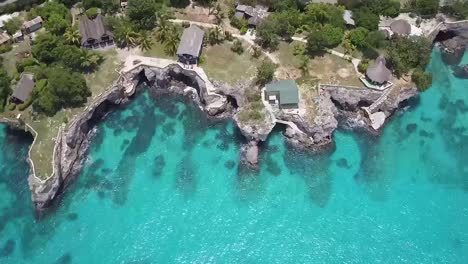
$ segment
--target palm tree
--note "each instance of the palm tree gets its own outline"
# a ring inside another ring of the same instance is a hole
[[[139,36],[139,34],[133,30],[130,26],[125,26],[123,30],[123,40],[122,38],[123,43],[126,46],[131,47],[129,46],[133,46],[137,43]]]
[[[160,18],[158,22],[158,27],[155,33],[155,36],[158,42],[159,41],[161,43],[167,42],[166,41],[171,29],[167,20],[168,19],[162,19]]]
[[[84,53],[83,53],[81,66],[86,69],[92,69],[98,66],[102,59],[100,55],[94,52],[85,51]]]
[[[139,38],[138,41],[139,48],[143,51],[147,51],[151,49],[151,47],[153,44],[151,37],[146,33],[148,32],[144,32],[142,33],[141,33]]]
[[[351,55],[356,49],[355,45],[352,44],[350,40],[346,38],[346,39],[343,40],[342,45],[342,46],[344,50],[344,54],[347,55]]]
[[[170,31],[170,32],[167,36],[165,47],[165,52],[170,55],[172,56],[176,54],[180,39],[179,32],[175,29],[174,29]]]
[[[218,27],[217,27],[210,29],[210,30],[208,34],[208,42],[211,44],[209,45],[214,45],[220,43],[221,41],[222,34],[220,28]]]
[[[79,30],[78,32],[77,28],[73,27],[74,28],[68,28],[64,34],[64,37],[67,43],[71,44],[80,45],[81,36]]]

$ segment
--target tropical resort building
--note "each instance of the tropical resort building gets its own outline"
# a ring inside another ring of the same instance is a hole
[[[14,103],[23,103],[30,97],[33,90],[35,86],[35,82],[34,75],[30,73],[27,73],[23,72],[19,81],[15,88],[10,100]]]
[[[281,109],[297,109],[299,104],[299,92],[297,84],[294,80],[279,80],[281,81],[276,81],[266,85],[264,91],[264,97],[268,102],[268,103]]]
[[[23,32],[26,34],[30,34],[42,28],[43,19],[39,16],[38,16],[33,19],[25,22],[23,24]]]
[[[11,37],[5,32],[0,32],[0,45],[9,44],[11,41]]]
[[[259,25],[263,20],[265,18],[269,15],[267,7],[259,5],[257,5],[254,7],[247,5],[245,5],[237,4],[234,16],[239,19],[246,19],[250,27],[255,27]]]
[[[184,30],[177,50],[177,55],[181,63],[186,64],[197,64],[199,58],[201,54],[204,35],[205,31],[194,25],[192,25]]]
[[[113,46],[114,42],[114,37],[112,33],[105,25],[103,16],[99,13],[94,19],[90,19],[85,15],[81,16],[80,21],[80,25],[81,43],[82,47],[89,49],[106,48],[104,47]]]
[[[386,61],[383,56],[379,56],[375,61],[374,64],[370,65],[367,70],[365,77],[360,78],[364,85],[369,88],[379,90],[384,90],[392,86],[394,84],[391,82],[392,78],[392,73],[386,66]]]
[[[422,29],[415,25],[415,20],[409,21],[406,19],[398,19],[386,18],[382,18],[379,24],[379,29],[382,33],[383,31],[388,39],[394,36],[404,37],[413,36],[419,36],[423,34]]]
[[[24,40],[24,36],[22,32],[21,31],[17,31],[14,35],[13,33],[13,37],[12,35],[14,41],[17,42],[23,41]]]
[[[393,21],[390,25],[390,29],[392,33],[397,35],[400,36],[409,36],[411,33],[411,25],[405,20],[401,19]]]

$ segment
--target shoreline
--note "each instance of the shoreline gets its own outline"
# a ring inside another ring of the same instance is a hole
[[[79,115],[68,124],[66,128],[59,130],[54,149],[53,167],[55,172],[46,179],[38,179],[34,173],[34,165],[28,162],[31,169],[28,180],[36,213],[39,217],[46,213],[65,192],[70,183],[76,178],[80,171],[86,158],[96,124],[104,119],[106,115],[117,107],[124,107],[132,98],[137,93],[144,89],[162,96],[166,93],[177,93],[188,98],[198,106],[209,118],[218,119],[232,119],[246,140],[246,143],[242,145],[240,155],[241,165],[255,171],[258,167],[258,157],[262,147],[259,143],[265,141],[272,130],[279,122],[275,122],[259,132],[255,126],[245,126],[236,119],[236,109],[229,100],[240,95],[229,93],[237,89],[222,90],[216,86],[216,93],[208,94],[204,81],[196,72],[182,68],[177,64],[171,64],[163,68],[143,66],[138,66],[123,74],[109,89],[98,97]],[[333,95],[329,89],[321,89],[321,97],[327,105],[326,111],[323,112],[319,124],[310,124],[303,120],[298,120],[284,114],[280,120],[285,119],[299,127],[303,134],[287,132],[292,128],[283,123],[287,127],[283,134],[287,142],[293,147],[315,152],[323,151],[332,148],[334,143],[332,136],[338,125],[354,130],[363,128],[372,132],[368,118],[363,115],[361,110],[358,106],[362,98],[366,98],[371,93],[376,93],[365,89],[349,91],[342,87],[337,87]],[[129,81],[138,80],[139,83],[146,82],[148,87],[142,88],[134,83],[133,93],[127,94]],[[389,117],[400,107],[400,102],[391,106],[385,106]],[[349,109],[341,108],[337,101],[347,105],[350,99],[354,100],[354,106]],[[416,95],[417,91],[409,97],[401,99],[404,101]],[[326,131],[323,126],[329,126]],[[342,95],[345,90],[345,96]]]

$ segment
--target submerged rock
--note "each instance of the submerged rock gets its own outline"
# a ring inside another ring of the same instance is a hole
[[[453,73],[456,77],[464,79],[468,79],[468,65],[464,65],[460,66],[455,66],[453,69]]]
[[[258,142],[253,140],[246,144],[241,147],[241,162],[250,169],[258,169],[258,161],[259,151]]]

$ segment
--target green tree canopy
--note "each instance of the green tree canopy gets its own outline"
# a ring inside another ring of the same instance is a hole
[[[34,111],[48,115],[53,115],[62,108],[74,107],[81,106],[91,94],[89,89],[83,76],[64,67],[57,66],[46,69],[47,83],[42,89],[35,89],[33,92],[33,100],[34,98],[33,107]]]
[[[12,35],[18,31],[19,30],[20,30],[22,24],[20,19],[18,17],[14,17],[4,23],[4,28],[7,32],[8,34]]]
[[[369,31],[373,31],[378,29],[378,25],[380,20],[379,15],[374,12],[369,8],[365,7],[357,10],[353,12],[353,17],[356,22],[357,27],[362,27],[368,29]]]
[[[451,15],[459,19],[468,19],[468,1],[464,0],[455,0],[448,5],[443,7],[443,12],[447,14]]]
[[[323,51],[327,48],[332,48],[338,46],[341,42],[343,38],[344,34],[343,29],[335,27],[329,24],[322,26],[317,26],[311,29],[307,37],[307,41],[306,48],[309,53],[312,54]]]
[[[418,14],[424,16],[434,16],[438,13],[439,7],[439,0],[409,0],[411,1],[407,2],[407,7],[413,10]]]
[[[0,106],[1,108],[0,109],[3,110],[3,108],[8,98],[8,97],[11,93],[11,80],[3,66],[0,69]]]
[[[314,26],[316,24],[324,25],[329,23],[335,27],[339,27],[344,28],[345,24],[343,17],[344,9],[342,6],[338,6],[330,4],[323,4],[325,3],[317,4],[313,3],[306,6],[304,15],[303,16],[303,23],[304,23],[310,26]],[[297,17],[294,18],[298,21]]]
[[[276,65],[266,60],[265,60],[257,67],[256,80],[257,84],[261,85],[262,86],[272,81],[276,67]]]
[[[163,8],[163,2],[160,0],[133,0],[129,2],[127,11],[127,15],[131,22],[135,24],[137,30],[149,30],[153,29],[156,25],[157,16],[157,12]]]
[[[360,27],[358,27],[350,31],[347,37],[350,40],[351,44],[352,44],[358,48],[361,48],[367,46],[366,39],[369,33],[369,32],[366,28]]]
[[[396,74],[400,75],[408,73],[412,69],[417,68],[424,69],[428,64],[431,52],[431,44],[429,40],[424,37],[411,37],[409,38],[398,38],[391,41],[389,46],[386,49],[386,56],[387,60],[392,66]]]
[[[416,85],[419,91],[424,91],[428,89],[431,86],[432,82],[432,75],[429,73],[424,72],[422,69],[418,68],[414,70],[414,71],[412,74],[412,80]]]
[[[32,53],[35,58],[41,62],[48,64],[50,64],[56,60],[56,58],[54,52],[53,52],[56,47],[60,44],[58,37],[49,33],[44,33],[46,34],[41,34],[36,38],[35,43],[32,48]]]
[[[70,25],[70,23],[64,19],[64,18],[59,15],[54,14],[48,18],[45,23],[45,28],[51,33],[58,36],[62,36]]]

